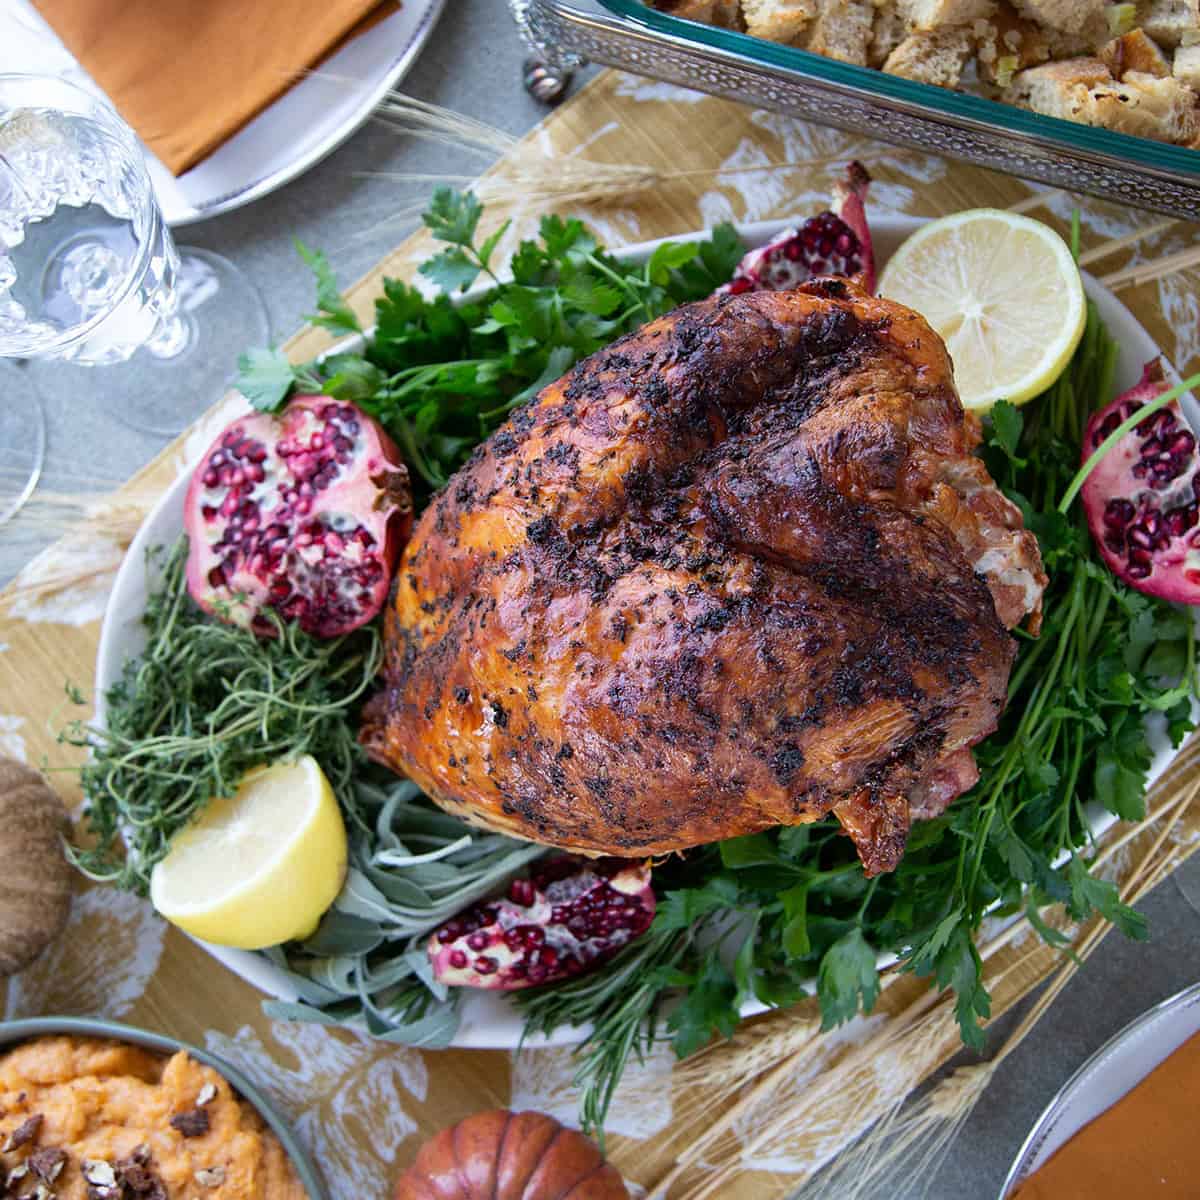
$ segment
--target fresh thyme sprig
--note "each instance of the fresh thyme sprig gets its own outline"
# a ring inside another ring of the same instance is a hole
[[[68,743],[92,748],[91,758],[81,771],[93,844],[71,850],[74,863],[91,878],[145,894],[152,868],[165,854],[172,836],[215,796],[231,795],[247,769],[311,753],[319,762],[344,805],[355,777],[367,764],[354,735],[357,710],[374,683],[382,658],[381,638],[373,625],[336,640],[317,640],[266,612],[276,628],[274,637],[260,637],[208,618],[189,599],[185,581],[186,539],[181,539],[169,552],[158,551],[163,582],[150,593],[143,619],[147,637],[146,653],[127,664],[121,681],[107,696],[104,728],[81,721],[72,722],[60,737]]]

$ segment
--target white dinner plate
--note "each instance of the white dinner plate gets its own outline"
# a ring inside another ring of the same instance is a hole
[[[1072,1137],[1122,1098],[1181,1046],[1200,1031],[1200,982],[1143,1013],[1106,1043],[1081,1066],[1048,1105],[1026,1139],[1000,1191],[1002,1200],[1039,1168]],[[1193,1121],[1194,1113],[1180,1113],[1180,1121]]]
[[[183,506],[190,472],[185,470],[169,489],[138,532],[117,575],[102,626],[96,669],[97,722],[103,726],[103,695],[119,680],[125,660],[141,653],[146,643],[141,617],[148,593],[146,551],[154,546],[173,544],[183,531]],[[515,1048],[521,1040],[522,1024],[517,1011],[499,993],[469,992],[460,1006],[462,1022],[452,1045],[476,1048]],[[1158,348],[1132,314],[1105,288],[1085,275],[1086,289],[1120,348],[1115,381],[1118,391],[1132,386],[1140,376],[1143,364],[1159,354]],[[205,948],[234,972],[268,994],[289,1001],[298,998],[286,978],[262,955],[204,944]],[[902,242],[924,222],[919,217],[874,216],[870,225],[879,268]],[[793,222],[773,221],[740,226],[738,231],[748,246],[759,247]],[[1149,776],[1151,784],[1175,757],[1160,723],[1152,732],[1155,754]],[[663,240],[688,241],[704,234],[683,234],[616,250],[618,256],[643,262]],[[527,1038],[526,1046],[572,1044],[580,1040],[583,1030],[562,1026],[548,1038]],[[1114,823],[1115,817],[1096,805],[1090,810],[1091,826],[1097,837]],[[743,1007],[743,1017],[765,1010],[756,999]],[[352,349],[362,341],[356,337],[339,344],[334,350]],[[1200,412],[1188,411],[1194,426],[1200,427]],[[880,957],[881,968],[895,961],[895,955]]]
[[[358,129],[389,91],[397,86],[430,36],[446,0],[404,0],[399,10],[351,41],[296,84],[216,150],[177,179],[147,148],[146,155],[158,202],[169,225],[180,226],[238,208],[277,189],[321,160]],[[59,75],[92,91],[99,89],[28,0],[0,0],[0,71]]]

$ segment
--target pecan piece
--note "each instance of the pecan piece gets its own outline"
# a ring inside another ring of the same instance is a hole
[[[193,1108],[176,1114],[170,1118],[170,1125],[186,1138],[201,1136],[208,1133],[210,1128],[210,1120],[207,1112],[201,1108]]]
[[[8,1135],[2,1148],[6,1152],[19,1148],[35,1140],[40,1130],[44,1120],[42,1114],[33,1114]]]
[[[68,1156],[65,1150],[58,1147],[46,1147],[37,1150],[31,1154],[28,1160],[30,1169],[42,1180],[48,1184],[54,1183],[68,1161]]]

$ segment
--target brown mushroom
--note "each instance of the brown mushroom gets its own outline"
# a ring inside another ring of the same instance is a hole
[[[62,801],[39,772],[10,758],[0,757],[0,980],[28,967],[64,928],[69,912],[72,888],[72,871],[64,856],[62,838],[67,826],[67,815]]]
[[[414,1163],[399,1180],[394,1200],[629,1200],[629,1193],[616,1169],[605,1162],[597,1146],[582,1134],[565,1128],[551,1117],[534,1112],[513,1113],[501,1110],[476,1114],[436,1135],[421,1148]]]

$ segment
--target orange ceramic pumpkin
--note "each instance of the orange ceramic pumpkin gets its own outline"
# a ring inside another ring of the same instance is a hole
[[[394,1200],[629,1200],[629,1194],[616,1169],[605,1162],[597,1146],[582,1134],[568,1129],[548,1116],[534,1112],[513,1113],[501,1110],[476,1114],[439,1133],[421,1148],[415,1161],[399,1181]]]

